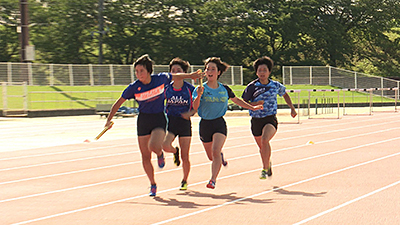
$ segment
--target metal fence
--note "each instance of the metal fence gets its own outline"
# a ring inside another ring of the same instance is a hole
[[[282,66],[283,84],[290,85],[302,84],[319,85],[328,85],[345,89],[369,89],[374,88],[378,90],[373,91],[373,94],[393,98],[393,91],[386,89],[395,88],[400,88],[400,81],[377,76],[370,75],[363,73],[341,69],[329,66]]]
[[[9,62],[3,63],[0,62],[0,82],[27,82],[28,85],[51,86],[74,86],[85,85],[89,86],[102,85],[126,85],[132,82],[136,79],[135,73],[133,65],[117,65],[113,64],[105,65],[81,64],[50,64],[28,63],[13,63]],[[243,85],[243,70],[242,66],[230,66],[223,76],[221,76],[220,81],[229,85]],[[154,73],[167,72],[169,69],[168,65],[154,65]],[[190,69],[193,71],[200,69],[204,69],[204,65],[192,65]]]
[[[43,113],[54,111],[70,111],[66,113],[72,113],[72,110],[86,110],[86,113],[93,112],[88,109],[98,109],[98,105],[107,105],[109,110],[111,106],[120,95],[122,91],[114,91],[110,90],[104,91],[100,90],[92,91],[88,90],[82,91],[71,90],[67,91],[62,90],[58,87],[51,87],[56,91],[42,91],[28,90],[27,82],[14,82],[10,83],[4,82],[0,82],[0,116],[25,115],[32,113],[39,115],[37,111],[45,112]],[[291,96],[293,104],[297,105],[298,113],[301,113],[309,118],[315,117],[320,118],[339,118],[341,114],[340,108],[343,108],[343,115],[360,114],[364,114],[368,110],[370,115],[374,112],[382,111],[397,112],[398,90],[396,87],[382,90],[393,92],[394,99],[388,98],[381,98],[372,95],[374,91],[383,91],[379,88],[372,88],[370,89],[315,89],[287,90]],[[136,108],[138,104],[133,100],[125,102],[123,106],[131,108]],[[287,108],[283,98],[278,96],[278,103],[282,109]],[[295,122],[295,120],[290,119],[285,122]],[[301,122],[299,116],[297,123]],[[32,90],[38,87],[31,87]],[[355,92],[365,92],[362,94]]]

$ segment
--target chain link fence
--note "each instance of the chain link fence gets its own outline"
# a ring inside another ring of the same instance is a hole
[[[81,86],[86,85],[90,86],[101,85],[126,85],[133,82],[136,78],[133,65],[118,65],[112,64],[108,65],[78,64],[50,64],[28,63],[15,63],[7,62],[5,63],[0,63],[0,82],[27,82],[28,85],[49,86]],[[242,66],[230,66],[229,68],[220,79],[220,82],[230,85],[243,85],[243,70]],[[166,72],[170,71],[168,65],[154,65],[154,73]],[[192,65],[189,72],[204,69],[204,65]]]
[[[379,95],[383,97],[389,97],[394,98],[394,90],[386,90],[392,88],[400,88],[400,81],[372,75],[341,69],[329,66],[282,66],[283,84],[290,85],[302,84],[317,85],[328,85],[344,89],[369,89],[373,88],[378,90],[373,91],[373,95]]]

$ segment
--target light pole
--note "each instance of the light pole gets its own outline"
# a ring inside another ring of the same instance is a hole
[[[28,0],[20,0],[20,11],[21,35],[20,39],[21,43],[20,56],[21,54],[21,62],[26,62],[26,46],[30,45],[29,44],[29,28],[28,9]]]
[[[99,64],[102,64],[103,62],[103,42],[104,27],[103,14],[103,4],[104,0],[99,0],[99,12],[98,16],[99,26],[99,59]]]

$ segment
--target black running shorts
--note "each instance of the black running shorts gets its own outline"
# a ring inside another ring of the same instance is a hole
[[[213,134],[217,133],[221,133],[226,136],[227,134],[227,129],[226,122],[223,117],[219,117],[219,118],[211,120],[209,120],[201,119],[199,124],[200,136],[201,141],[205,143],[213,141],[212,140],[212,138]]]
[[[140,136],[150,135],[153,129],[160,128],[164,130],[166,129],[167,121],[166,116],[164,112],[152,114],[144,113],[139,113],[137,120],[137,135]]]
[[[185,137],[190,137],[192,136],[192,132],[191,121],[189,120],[187,120],[181,117],[172,116],[168,116],[168,127],[167,129],[168,131],[176,136]]]
[[[270,124],[274,126],[277,131],[278,125],[278,123],[276,115],[271,115],[266,117],[258,118],[252,117],[251,122],[251,129],[253,136],[257,137],[262,135],[262,131],[264,127],[266,124]]]

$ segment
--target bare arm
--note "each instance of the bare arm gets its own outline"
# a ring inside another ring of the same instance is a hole
[[[263,108],[263,103],[261,103],[261,104],[257,102],[259,104],[254,104],[254,105],[247,102],[240,98],[235,97],[230,99],[236,104],[244,108],[249,109],[254,111],[255,110],[262,110]]]
[[[105,127],[109,127],[111,125],[111,121],[113,117],[118,110],[121,106],[126,100],[125,98],[121,97],[120,98],[116,100],[116,101],[113,105],[110,110],[110,112],[107,118],[107,120],[105,126]]]
[[[198,96],[194,99],[193,105],[193,109],[197,111],[200,105],[201,96],[202,96],[204,89],[204,87],[198,87],[197,92]]]
[[[291,111],[291,115],[293,118],[297,116],[297,113],[292,103],[290,96],[289,96],[286,92],[283,96],[284,99],[289,107],[290,107]]]
[[[185,79],[192,79],[194,80],[199,79],[204,77],[204,72],[201,72],[201,70],[197,70],[197,71],[190,73],[176,73],[172,74],[172,80]]]
[[[264,101],[262,100],[255,102],[245,101],[251,105],[255,106],[259,105],[263,105]]]
[[[187,112],[181,113],[182,118],[187,119],[185,120],[189,120],[191,116],[192,116],[198,111],[194,109],[193,109]]]

